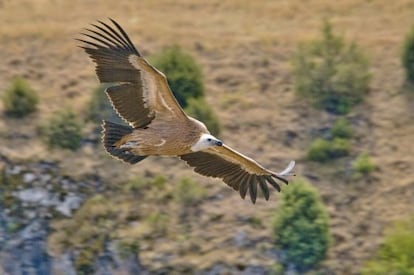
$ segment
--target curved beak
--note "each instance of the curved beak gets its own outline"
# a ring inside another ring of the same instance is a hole
[[[216,142],[217,147],[218,146],[222,146],[223,144],[223,142],[219,140],[217,141]]]

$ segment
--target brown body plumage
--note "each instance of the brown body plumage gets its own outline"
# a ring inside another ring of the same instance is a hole
[[[198,141],[203,133],[209,134],[206,128],[196,123],[192,119],[188,119],[188,121],[168,121],[168,122],[157,120],[153,121],[151,124],[144,128],[134,129],[130,134],[126,135],[115,144],[115,146],[121,147],[129,143],[137,145],[130,150],[135,154],[142,155],[177,156],[192,153],[191,146]]]
[[[126,33],[115,21],[111,20],[113,26],[99,21],[99,25],[93,24],[94,29],[87,29],[88,33],[83,34],[88,40],[78,39],[86,44],[82,47],[90,56],[96,64],[96,73],[101,83],[115,83],[105,91],[116,112],[131,126],[125,126],[106,121],[103,124],[103,143],[108,153],[115,157],[132,164],[136,163],[151,155],[166,156],[178,156],[192,166],[196,172],[206,176],[221,178],[226,184],[239,191],[243,199],[249,190],[251,201],[255,203],[257,195],[257,185],[261,189],[267,201],[269,197],[268,183],[280,192],[280,188],[275,179],[288,183],[284,176],[289,175],[294,166],[293,160],[283,172],[277,173],[270,171],[251,159],[225,145],[215,137],[211,135],[203,123],[186,115],[175,99],[168,85],[165,75],[149,64],[142,56],[134,46]]]

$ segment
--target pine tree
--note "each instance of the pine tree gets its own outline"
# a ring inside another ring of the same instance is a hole
[[[322,202],[317,190],[308,183],[303,180],[296,180],[283,190],[281,197],[281,203],[274,221],[273,228],[274,236],[276,240],[276,245],[280,250],[282,263],[285,267],[293,265],[296,270],[300,272],[307,271],[323,260],[327,252],[330,241],[329,224],[328,214]]]

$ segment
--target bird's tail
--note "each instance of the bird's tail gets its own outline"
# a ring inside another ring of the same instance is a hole
[[[126,135],[130,134],[133,130],[131,127],[122,125],[107,121],[103,121],[102,127],[103,129],[102,134],[102,138],[103,144],[107,152],[113,156],[119,159],[129,163],[134,164],[146,158],[146,156],[137,155],[127,150],[118,147],[114,145]]]

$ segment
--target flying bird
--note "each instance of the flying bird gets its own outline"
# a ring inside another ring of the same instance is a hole
[[[258,185],[261,190],[265,199],[269,199],[268,183],[280,192],[280,187],[276,180],[289,184],[285,176],[291,175],[296,162],[291,161],[284,171],[277,173],[265,168],[254,160],[229,147],[216,137],[212,135],[203,123],[187,115],[180,106],[169,87],[166,76],[150,64],[135,47],[126,33],[116,21],[110,19],[112,24],[99,21],[90,28],[86,28],[82,38],[77,40],[82,42],[81,46],[91,58],[96,65],[95,70],[100,82],[113,84],[105,90],[113,107],[120,117],[127,122],[129,126],[122,125],[107,121],[103,121],[103,144],[107,152],[114,157],[131,164],[135,164],[149,156],[175,156],[181,158],[199,174],[210,177],[220,178],[228,185],[240,193],[243,200],[249,190],[251,202],[256,203]]]

